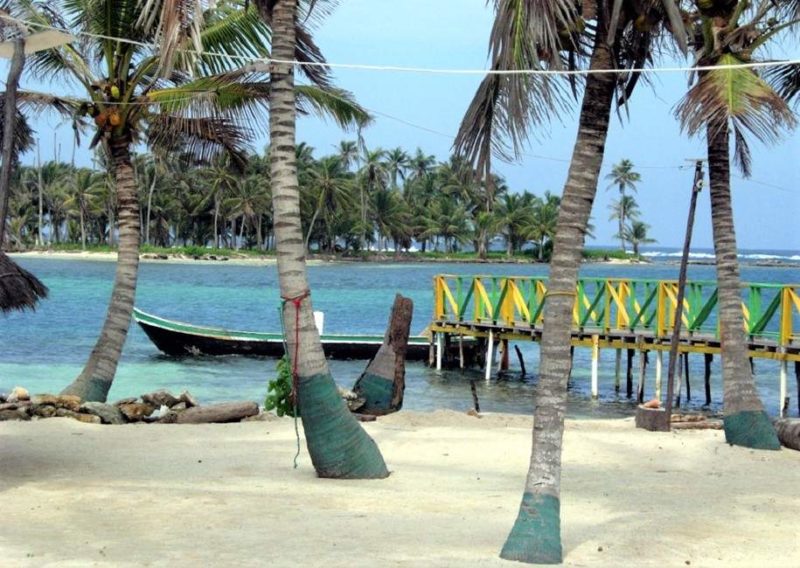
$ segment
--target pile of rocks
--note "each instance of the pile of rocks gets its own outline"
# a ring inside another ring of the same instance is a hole
[[[26,389],[17,386],[7,395],[0,394],[0,421],[9,420],[26,420],[55,417],[69,417],[86,423],[121,424],[141,422],[150,423],[200,423],[235,422],[258,416],[260,412],[258,404],[251,401],[225,403],[212,405],[200,406],[194,397],[186,390],[177,397],[164,389],[137,397],[126,398],[111,404],[96,402],[82,402],[78,396],[42,394],[30,396]]]

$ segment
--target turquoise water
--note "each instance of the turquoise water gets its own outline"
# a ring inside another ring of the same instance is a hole
[[[93,346],[105,314],[114,274],[114,262],[22,257],[16,260],[43,280],[50,289],[50,297],[33,313],[14,313],[0,318],[0,390],[6,391],[19,383],[34,392],[57,392],[78,374]],[[136,306],[157,315],[203,325],[270,331],[279,329],[277,276],[275,266],[240,265],[221,262],[183,264],[142,262]],[[432,281],[435,274],[547,275],[547,266],[524,264],[514,265],[329,263],[308,267],[315,309],[325,311],[325,330],[331,333],[383,333],[395,292],[401,292],[416,302],[412,332],[418,332],[428,324],[432,310]],[[266,381],[274,375],[274,360],[233,357],[174,360],[160,354],[135,323],[130,332],[110,398],[117,399],[163,388],[178,391],[188,389],[204,403],[244,398],[263,402]],[[414,410],[447,409],[466,410],[472,406],[469,379],[475,379],[482,411],[530,413],[538,358],[537,345],[521,344],[529,376],[522,379],[512,356],[512,370],[502,378],[484,382],[482,370],[438,373],[420,363],[408,363],[405,408]],[[613,392],[614,353],[604,351],[601,361],[601,399],[593,402],[589,396],[589,350],[578,349],[570,389],[570,415],[575,416],[618,416],[632,413],[633,403]],[[586,265],[581,272],[585,276],[645,278],[677,278],[677,265],[655,263],[648,265]],[[776,414],[778,406],[778,365],[760,359],[756,364],[758,386],[770,414]],[[783,267],[743,267],[743,281],[783,283],[800,282],[800,269]],[[345,386],[352,386],[366,362],[332,361],[331,366],[336,381]],[[689,406],[697,409],[702,403],[702,356],[692,359],[693,399]],[[690,279],[714,280],[713,266],[690,266]],[[719,360],[714,361],[713,407],[720,408]],[[793,415],[798,406],[792,398]]]

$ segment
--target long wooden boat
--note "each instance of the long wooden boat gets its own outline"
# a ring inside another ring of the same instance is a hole
[[[284,353],[283,339],[280,333],[241,331],[199,326],[159,317],[134,308],[133,317],[157,348],[165,354],[176,357],[197,356],[237,355],[271,357],[281,357]],[[345,335],[323,334],[321,340],[326,356],[335,359],[371,359],[376,353],[383,341],[383,336],[375,335]],[[422,335],[409,338],[406,360],[428,360],[429,340]]]

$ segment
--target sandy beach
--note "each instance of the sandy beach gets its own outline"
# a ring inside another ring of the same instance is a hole
[[[516,515],[529,459],[530,418],[516,415],[489,415],[479,419],[450,411],[425,414],[403,412],[366,425],[381,447],[393,475],[382,481],[335,481],[316,478],[303,444],[297,470],[292,467],[295,444],[293,424],[289,418],[229,425],[87,425],[68,419],[0,423],[0,473],[4,514],[0,523],[0,564],[8,566],[512,566],[496,556]],[[720,431],[683,431],[658,435],[634,429],[632,419],[568,421],[562,503],[565,566],[800,566],[797,513],[799,509],[800,452],[758,452],[726,446]]]

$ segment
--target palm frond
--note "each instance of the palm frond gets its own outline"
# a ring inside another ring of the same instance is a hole
[[[133,0],[139,3],[136,24],[140,28],[147,31],[149,35],[158,39],[160,50],[160,67],[164,75],[168,74],[172,69],[176,61],[176,52],[188,44],[192,46],[196,52],[202,52],[203,46],[201,39],[201,33],[204,11],[212,5],[214,0]],[[186,57],[193,57],[184,53]]]
[[[494,153],[506,161],[518,157],[533,125],[546,123],[552,111],[563,106],[563,92],[557,83],[548,77],[518,74],[506,75],[489,75],[481,83],[467,110],[454,143],[454,152],[465,157],[482,173]],[[563,66],[559,52],[565,48],[558,29],[569,30],[580,20],[575,4],[565,0],[550,1],[540,0],[495,0],[496,15],[490,38],[489,49],[493,70],[542,69],[546,66],[557,68]]]
[[[80,102],[71,99],[59,97],[44,93],[21,90],[17,92],[17,103],[20,110],[27,111],[37,114],[47,111],[53,111],[65,118],[73,118],[75,111],[80,107]]]
[[[204,52],[223,53],[237,58],[244,57],[255,59],[268,57],[271,31],[260,16],[255,6],[250,6],[246,9],[219,9],[209,14],[206,19],[206,24],[201,31],[200,39]],[[208,72],[215,74],[233,70],[240,66],[239,61],[213,56],[201,55],[200,59]]]
[[[226,154],[239,169],[243,169],[248,154],[247,133],[242,127],[225,118],[201,118],[178,116],[162,113],[150,119],[147,134],[148,143],[153,147],[168,152],[179,152],[197,162],[208,162],[219,155]]]
[[[781,129],[793,127],[797,121],[783,99],[752,69],[715,69],[702,75],[697,83],[692,87],[676,109],[676,114],[684,130],[693,135],[705,128],[706,124],[726,124],[730,119],[734,128],[750,134],[765,143],[774,142],[778,137]],[[726,54],[718,59],[718,65],[734,65],[742,62],[731,54]]]
[[[171,87],[149,91],[147,100],[159,106],[161,112],[197,117],[206,116],[221,116],[242,124],[263,124],[268,106],[269,82],[257,80],[257,75],[236,72],[199,78]]]
[[[787,64],[770,68],[765,74],[766,79],[780,96],[788,103],[792,103],[796,105],[800,102],[800,71],[800,65],[796,64]]]
[[[296,85],[298,110],[304,113],[313,112],[321,116],[331,118],[342,128],[354,127],[361,128],[367,125],[373,120],[369,112],[356,102],[352,94],[345,90],[332,87],[325,88],[314,85]]]

